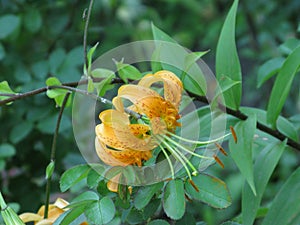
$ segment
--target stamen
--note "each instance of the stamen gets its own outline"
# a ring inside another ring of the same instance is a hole
[[[221,140],[230,135],[230,133],[226,134],[225,135],[212,140],[206,141],[197,141],[188,139],[178,136],[175,134],[171,132],[167,132],[167,134],[179,140],[181,140],[188,143],[200,145],[201,147],[201,145],[205,145],[217,142],[220,140]]]
[[[221,145],[217,143],[215,143],[216,146],[223,155],[227,156],[227,153]]]
[[[213,156],[216,162],[223,168],[224,168],[224,165],[220,159],[215,155]]]
[[[233,126],[230,126],[230,130],[231,132],[235,143],[237,143],[237,139],[238,141],[237,136],[235,131],[233,127]]]
[[[189,182],[196,191],[197,192],[199,192],[199,190],[195,183],[194,184],[193,180],[189,180]]]
[[[166,158],[170,167],[171,171],[172,179],[175,179],[175,175],[173,166],[171,162],[170,158],[164,148],[160,145],[159,146]]]
[[[180,161],[180,162],[184,167],[187,173],[189,178],[191,179],[191,174],[186,164],[183,160],[178,154],[175,149],[172,148],[168,143],[163,140],[163,138],[162,138],[157,135],[158,136],[155,136],[159,141],[165,145],[167,149],[171,152],[178,161]]]
[[[175,148],[173,150],[177,152],[187,163],[193,171],[192,174],[194,176],[195,176],[199,173],[198,172],[193,165],[186,157],[184,154]],[[170,138],[166,136],[160,137],[163,139],[167,139],[167,141],[169,141],[173,144],[180,148],[181,148],[186,151],[189,152],[194,153],[196,156],[197,154],[193,152],[186,149],[186,147],[184,147],[179,144]],[[205,157],[201,155],[197,155],[201,158]]]
[[[185,151],[192,155],[193,155],[199,158],[208,159],[212,159],[211,157],[207,157],[207,156],[200,155],[196,153],[191,150],[189,150],[187,146],[183,146],[178,143],[172,139],[167,136],[164,136],[165,140],[166,139],[173,144]]]

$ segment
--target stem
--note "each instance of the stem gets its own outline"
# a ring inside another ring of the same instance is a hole
[[[88,11],[87,13],[85,26],[84,33],[83,42],[84,54],[84,58],[85,62],[86,70],[88,70],[88,66],[87,49],[87,41],[88,29],[90,18],[92,8],[93,4],[93,0],[90,0]]]
[[[67,103],[67,101],[71,93],[69,91],[65,96],[61,107],[60,110],[58,117],[54,134],[52,144],[50,158],[50,162],[55,162],[56,147],[58,134],[59,133],[59,129],[63,112]],[[49,206],[50,192],[50,188],[51,184],[52,174],[47,178],[46,189],[46,195],[45,208],[44,217],[45,219],[48,218]]]

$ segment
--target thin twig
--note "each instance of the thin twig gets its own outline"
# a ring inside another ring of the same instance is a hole
[[[69,97],[71,93],[69,92],[67,92],[62,103],[59,114],[57,120],[55,131],[53,137],[52,145],[51,150],[50,158],[50,162],[55,162],[56,145],[57,141],[58,134],[62,116]],[[51,175],[47,177],[46,190],[46,196],[45,207],[44,218],[48,218],[49,206],[50,193],[50,189],[51,183],[52,175]]]
[[[87,41],[88,29],[90,18],[92,8],[93,4],[93,0],[90,0],[89,6],[86,18],[84,19],[86,20],[85,25],[83,41],[84,54],[84,58],[85,62],[86,70],[88,70],[88,66],[87,49]]]

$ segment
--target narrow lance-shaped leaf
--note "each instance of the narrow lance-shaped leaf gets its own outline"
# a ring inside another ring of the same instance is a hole
[[[239,123],[235,126],[235,130],[237,135],[237,138],[238,142],[236,143],[231,139],[230,138],[229,144],[231,155],[240,171],[247,181],[251,188],[254,194],[255,195],[256,195],[256,191],[255,189],[253,173],[252,154],[252,150],[253,138],[255,133],[256,127],[256,115],[254,114],[249,116],[247,120]]]
[[[277,76],[273,87],[272,90],[268,104],[267,113],[267,122],[271,124],[274,129],[276,126],[276,121],[282,109],[287,97],[291,87],[293,80],[300,65],[300,46],[299,46],[289,55],[284,63]]]
[[[284,224],[293,225],[300,225],[300,203],[299,205],[300,199],[300,166],[288,179],[276,196],[264,220],[263,221],[262,225],[280,225]]]
[[[216,75],[218,80],[222,78],[224,75],[229,77],[233,80],[239,82],[242,80],[241,75],[241,69],[236,47],[235,38],[235,31],[236,13],[238,5],[238,0],[235,0],[227,16],[222,29],[219,39],[217,47],[216,56]],[[224,93],[225,102],[227,106],[234,109],[238,109],[240,105],[242,92],[242,87],[241,83],[236,85],[231,87],[232,88]]]
[[[252,191],[249,185],[245,183],[242,195],[242,216],[244,225],[252,225],[254,221],[259,208],[260,203],[267,184],[284,150],[286,145],[286,141],[278,143],[272,143],[267,146],[261,151],[256,160],[254,167],[254,179],[256,182],[256,187],[257,195],[255,196]]]
[[[277,58],[276,58],[269,60],[266,62],[259,68],[257,78],[257,88],[261,87],[263,83],[269,79],[278,72],[281,67],[282,66],[285,59],[283,57],[279,57]]]
[[[181,46],[173,39],[161,30],[152,24],[152,31],[156,46],[154,53],[154,57],[156,61],[153,66],[154,70],[160,67],[163,69],[171,71],[178,75],[182,74],[180,77],[183,81],[185,87],[190,91],[198,95],[203,96],[206,94],[206,80],[203,73],[201,69],[196,62],[205,52],[199,52],[189,53],[186,49]]]

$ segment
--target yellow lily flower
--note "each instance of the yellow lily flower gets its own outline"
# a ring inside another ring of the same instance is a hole
[[[20,215],[19,216],[24,223],[30,222],[34,222],[35,225],[52,225],[61,214],[68,210],[66,207],[70,204],[68,202],[61,198],[58,198],[55,202],[54,204],[50,204],[49,207],[48,218],[44,219],[44,217],[45,205],[41,206],[37,213],[24,213]],[[88,223],[84,222],[79,225],[88,225]]]
[[[191,180],[191,175],[189,169],[186,164],[190,165],[194,175],[198,172],[182,152],[182,150],[192,155],[203,158],[215,159],[218,163],[222,162],[216,157],[208,157],[197,154],[186,146],[184,146],[175,141],[174,138],[190,144],[195,144],[206,145],[215,142],[225,137],[219,138],[215,140],[203,142],[189,140],[175,135],[176,128],[182,125],[176,120],[180,120],[179,109],[183,88],[182,82],[174,73],[164,70],[153,74],[149,74],[142,78],[137,85],[130,84],[121,86],[118,91],[118,95],[112,100],[115,109],[106,110],[100,113],[99,117],[102,123],[96,126],[95,130],[96,134],[95,146],[97,154],[104,163],[113,166],[122,166],[133,165],[142,166],[143,162],[149,160],[152,155],[152,150],[159,147],[164,154],[170,166],[172,174],[172,178],[174,178],[174,170],[166,150],[170,152],[185,168],[185,169]],[[120,178],[120,173],[108,181],[108,188],[112,191],[116,192],[118,188],[118,182]],[[151,88],[153,83],[163,82],[163,96]]]

